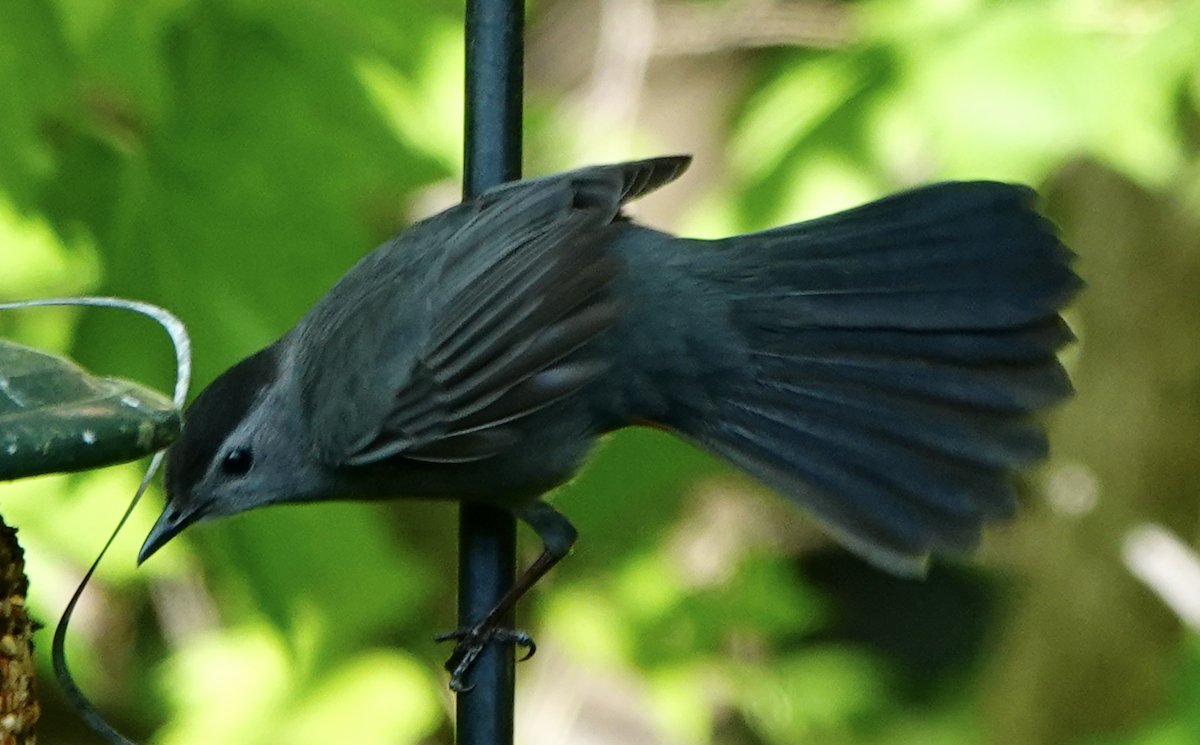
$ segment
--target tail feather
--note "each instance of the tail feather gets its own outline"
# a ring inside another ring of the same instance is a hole
[[[932,262],[961,260],[961,246],[969,245],[972,256],[1017,256],[1031,253],[1069,264],[1072,252],[1060,243],[1048,248],[1041,239],[1055,232],[1051,223],[1033,210],[1039,196],[1029,187],[995,182],[943,182],[898,193],[856,208],[806,222],[771,229],[754,234],[765,259],[785,261],[848,256],[864,262],[873,254],[886,254],[895,260],[909,252],[917,252]],[[795,237],[802,233],[806,244],[802,255],[795,251]],[[1015,213],[1023,213],[1020,223],[1010,219]],[[735,243],[747,236],[725,239]]]
[[[825,327],[807,327],[785,330],[756,323],[743,330],[744,334],[760,352],[781,357],[798,354],[802,356],[852,354],[865,348],[877,355],[910,358],[967,365],[1019,365],[1056,360],[1057,351],[1075,338],[1063,320],[1055,315],[1030,325],[997,330],[927,331]]]
[[[902,194],[820,220],[715,242],[718,269],[707,280],[719,284],[751,368],[748,376],[715,384],[703,405],[679,405],[674,428],[808,507],[851,547],[867,558],[898,573],[918,572],[932,549],[966,550],[976,544],[984,522],[1011,514],[1015,506],[1010,472],[1044,457],[1048,445],[1033,415],[1069,395],[1071,387],[1055,353],[1074,337],[1057,313],[1081,285],[1071,268],[1073,254],[1060,243],[1051,224],[1034,210],[1035,193],[1025,187],[980,182],[942,184]]]
[[[996,267],[989,276],[977,276],[957,286],[934,284],[940,279],[931,276],[904,286],[905,277],[896,273],[894,286],[888,287],[884,276],[866,287],[813,290],[797,289],[782,297],[769,289],[739,294],[741,301],[757,300],[748,311],[747,319],[782,330],[821,326],[915,330],[975,330],[1004,329],[1043,321],[1070,297],[1074,289],[1063,288],[1071,275],[1061,267],[1045,270],[1031,265]],[[996,296],[1006,294],[1007,302],[997,303]]]
[[[988,485],[991,498],[1002,500],[1010,507],[1007,512],[972,511],[968,500],[957,499],[955,512],[936,508],[927,503],[911,501],[910,490],[900,490],[886,477],[887,471],[865,466],[858,451],[835,456],[830,453],[831,443],[803,433],[778,431],[782,426],[755,417],[747,419],[744,426],[754,429],[732,428],[707,443],[710,449],[778,491],[801,502],[851,549],[890,570],[904,574],[915,574],[923,569],[930,546],[953,550],[967,550],[977,543],[985,514],[1009,514],[1013,498],[1010,486],[1001,480]],[[923,494],[937,494],[934,490],[923,487]]]
[[[845,420],[826,415],[783,416],[781,410],[765,401],[761,406],[739,401],[746,423],[760,426],[767,435],[757,437],[762,453],[772,452],[773,434],[783,437],[776,448],[778,457],[793,462],[803,462],[795,447],[797,435],[809,444],[809,456],[837,464],[839,468],[868,474],[891,489],[904,494],[923,510],[952,516],[973,517],[1010,514],[1010,505],[990,503],[986,497],[1005,496],[1008,492],[994,490],[989,483],[1006,472],[1002,467],[945,456],[884,430],[850,426]]]
[[[865,353],[855,356],[839,354],[782,357],[752,352],[760,374],[769,380],[773,376],[802,385],[808,381],[846,381],[859,383],[899,394],[982,410],[1030,411],[1052,405],[1070,393],[1070,382],[1056,360],[1039,361],[1023,365],[1003,366],[999,365],[973,366],[939,363],[916,357],[893,357]]]
[[[897,195],[856,209],[818,220],[716,242],[719,250],[753,254],[753,263],[731,290],[743,301],[747,322],[781,330],[829,326],[841,328],[968,330],[1000,329],[1046,321],[1078,289],[1079,281],[1069,267],[1073,254],[1054,238],[1052,225],[1032,209],[1035,193],[1027,188],[988,182],[940,184]]]
[[[800,427],[803,420],[826,421],[855,431],[857,437],[868,433],[900,438],[926,450],[926,457],[947,456],[973,464],[1000,469],[1012,469],[1027,465],[1045,457],[1047,450],[1046,438],[1029,416],[945,406],[871,390],[861,385],[809,382],[799,385],[780,383],[778,391],[771,395],[760,391],[756,394],[764,403],[788,414],[788,420]]]

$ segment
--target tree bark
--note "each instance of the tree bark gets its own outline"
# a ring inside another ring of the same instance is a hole
[[[33,745],[36,741],[35,726],[40,714],[37,695],[32,636],[34,628],[25,604],[29,581],[25,575],[23,551],[17,540],[17,531],[7,526],[0,517],[0,745]]]

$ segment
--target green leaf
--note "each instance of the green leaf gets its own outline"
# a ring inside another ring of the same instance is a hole
[[[55,472],[78,471],[134,460],[164,448],[177,437],[180,426],[180,415],[170,400],[155,392],[128,381],[94,377],[68,360],[0,340],[0,481]]]

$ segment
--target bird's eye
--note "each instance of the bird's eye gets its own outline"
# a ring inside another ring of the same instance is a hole
[[[253,457],[249,449],[243,448],[235,448],[227,453],[222,460],[222,470],[229,475],[238,476],[246,474],[251,468],[253,464]]]

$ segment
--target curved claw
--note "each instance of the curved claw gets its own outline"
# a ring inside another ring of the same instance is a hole
[[[524,642],[517,642],[518,645],[527,649],[526,653],[518,659],[518,662],[523,662],[528,660],[536,654],[537,649],[537,645],[531,637],[527,637]]]
[[[489,643],[496,642],[513,644],[528,650],[519,661],[525,661],[532,657],[536,651],[536,643],[528,633],[514,629],[494,628],[484,624],[471,627],[458,629],[435,636],[435,641],[440,642],[455,640],[458,644],[445,665],[445,669],[451,673],[449,687],[458,694],[472,690],[474,685],[464,685],[463,678]]]
[[[464,684],[460,674],[454,673],[451,677],[449,684],[449,686],[454,692],[459,694],[471,691],[475,688],[475,684]],[[465,675],[465,670],[463,672]]]

